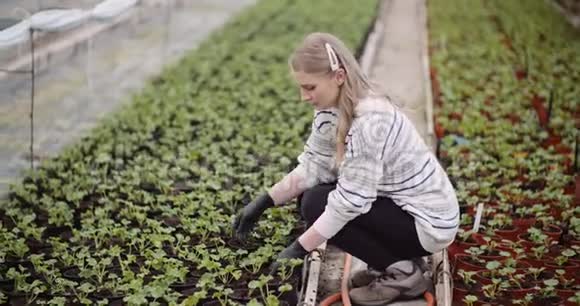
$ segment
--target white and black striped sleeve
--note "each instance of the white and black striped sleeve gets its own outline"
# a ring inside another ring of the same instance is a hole
[[[335,145],[336,131],[338,123],[338,113],[336,109],[315,111],[314,117],[311,128],[311,132],[304,146],[304,151],[299,155],[297,159],[299,163],[298,167],[302,168],[303,173],[306,173],[308,181],[312,182],[311,185],[336,181],[337,175],[337,170],[335,166],[336,144]]]

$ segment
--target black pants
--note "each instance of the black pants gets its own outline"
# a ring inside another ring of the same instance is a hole
[[[348,253],[366,262],[369,266],[378,270],[382,270],[394,263],[401,260],[411,259],[431,254],[422,247],[418,238],[414,223],[414,218],[394,203],[391,199],[379,196],[368,213],[360,215],[346,224],[328,243],[336,246]],[[336,184],[322,184],[305,191],[298,199],[301,214],[309,228],[323,212],[327,203],[328,194],[336,188]]]

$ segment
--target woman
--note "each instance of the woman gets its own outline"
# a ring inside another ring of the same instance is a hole
[[[421,295],[428,287],[414,259],[440,251],[452,243],[459,225],[459,208],[454,190],[445,172],[406,116],[387,99],[376,94],[353,55],[339,39],[328,33],[312,33],[307,36],[291,56],[289,62],[291,71],[300,88],[302,99],[315,108],[312,130],[302,153],[298,158],[299,165],[269,190],[242,209],[236,217],[233,230],[243,239],[267,208],[284,204],[298,196],[302,216],[307,220],[308,229],[295,241],[279,254],[278,258],[301,258],[325,241],[366,262],[370,268],[355,275],[351,281],[350,295],[353,302],[360,305],[383,305],[396,299],[411,298]]]

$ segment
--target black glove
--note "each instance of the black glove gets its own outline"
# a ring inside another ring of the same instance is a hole
[[[246,239],[248,234],[265,210],[273,206],[274,206],[274,202],[267,192],[263,194],[240,210],[235,219],[233,225],[234,234],[238,239],[242,240]]]
[[[309,252],[304,249],[297,238],[292,244],[278,254],[277,259],[271,264],[269,273],[272,275],[278,270],[281,264],[278,260],[283,259],[303,259]]]

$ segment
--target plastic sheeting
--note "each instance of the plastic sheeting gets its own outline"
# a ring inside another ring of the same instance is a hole
[[[69,30],[85,22],[90,16],[88,11],[77,9],[69,9],[65,10],[59,9],[49,10],[38,12],[31,17],[30,27],[35,30],[38,30],[50,32],[60,32]]]
[[[99,20],[110,19],[116,17],[125,11],[132,7],[136,5],[138,1],[136,0],[105,0],[94,7],[91,13],[93,18]]]
[[[10,27],[0,31],[0,49],[5,48],[22,43],[29,39],[30,20],[24,20]]]
[[[80,25],[92,18],[101,21],[114,18],[136,5],[139,0],[106,0],[96,5],[92,10],[70,9],[57,9],[42,11],[33,15],[28,19],[22,21],[10,27],[0,31],[0,49],[14,46],[29,40],[29,33],[30,29],[49,32],[60,32],[67,31]]]

